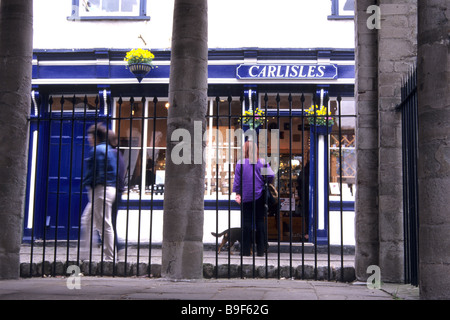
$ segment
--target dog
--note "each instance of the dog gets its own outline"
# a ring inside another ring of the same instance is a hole
[[[230,228],[218,234],[213,232],[211,232],[212,235],[216,237],[223,237],[218,249],[218,254],[220,254],[221,250],[225,244],[229,243],[228,244],[230,248],[238,241],[241,245],[242,243],[242,239],[241,228]]]

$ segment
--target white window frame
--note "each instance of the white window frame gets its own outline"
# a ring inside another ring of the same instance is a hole
[[[339,20],[339,19],[343,20],[348,19],[354,19],[354,10],[353,12],[349,11],[343,11],[345,5],[347,1],[351,1],[349,0],[331,0],[331,15],[328,16],[328,19],[332,20],[334,19]],[[352,0],[355,1],[357,0]]]
[[[85,7],[89,0],[72,0],[72,9],[71,16],[68,17],[68,20],[76,20],[80,21],[87,20],[148,20],[151,18],[146,15],[147,0],[137,0],[137,8],[132,12],[123,12],[117,11],[113,12],[109,12],[101,10],[95,10],[91,12],[86,12]],[[122,1],[126,0],[119,0],[119,8],[121,7]],[[104,0],[100,0],[100,7],[101,7]]]

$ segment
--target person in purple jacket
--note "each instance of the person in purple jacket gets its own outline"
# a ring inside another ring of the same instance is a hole
[[[266,248],[266,231],[264,218],[266,213],[265,206],[265,187],[266,180],[269,184],[274,178],[274,173],[269,165],[265,164],[264,159],[258,159],[258,146],[252,141],[246,141],[244,145],[244,159],[238,161],[236,166],[233,190],[236,194],[235,200],[240,205],[242,201],[242,227],[243,231],[242,242],[242,255],[247,256],[251,255],[251,248],[253,241],[253,231],[256,231],[255,235],[257,256],[263,256]],[[255,228],[251,228],[254,224]]]

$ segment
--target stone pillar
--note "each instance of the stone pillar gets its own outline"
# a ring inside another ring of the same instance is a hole
[[[378,105],[377,101],[378,87],[377,54],[378,50],[377,37],[377,30],[367,28],[367,21],[369,15],[365,12],[369,6],[376,4],[376,0],[355,1],[355,23],[356,33],[355,54],[356,74],[355,93],[357,121],[356,125],[357,185],[355,200],[355,236],[356,240],[355,251],[355,270],[356,278],[360,281],[364,281],[368,278],[367,269],[368,265],[378,265],[378,254],[379,250],[378,235],[378,117]]]
[[[30,107],[30,103],[32,60],[32,44],[33,8],[31,0],[1,0],[0,5],[0,275],[0,279],[13,279],[19,277],[20,263],[20,249],[23,226],[23,217],[27,171],[28,137],[28,118]]]
[[[417,54],[417,0],[378,0],[381,14],[381,24],[378,33],[378,96],[379,148],[378,152],[379,164],[378,182],[379,186],[379,265],[381,272],[381,278],[383,282],[396,282],[400,283],[404,281],[404,241],[403,208],[402,153],[401,113],[396,111],[396,107],[401,101],[401,86],[402,80],[413,67],[415,63]]]
[[[203,134],[206,130],[206,122],[208,79],[208,29],[207,0],[176,0],[174,4],[174,14],[169,93],[169,99],[170,105],[167,122],[167,141],[162,253],[162,276],[173,279],[198,279],[203,277],[203,231],[205,164],[202,157],[205,146],[203,139]],[[176,132],[183,135],[182,140],[177,134],[172,142],[172,134]],[[188,157],[180,162],[180,149],[182,154]]]
[[[449,36],[450,24],[449,0],[419,0],[418,5],[418,100],[419,124],[418,145],[419,151],[418,168],[419,190],[419,281],[420,295],[422,299],[450,299],[450,213],[448,195],[450,188],[450,58],[450,40]]]

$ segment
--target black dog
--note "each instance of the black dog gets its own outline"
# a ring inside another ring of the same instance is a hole
[[[220,252],[224,245],[225,245],[227,242],[230,247],[234,245],[237,240],[241,245],[242,243],[242,239],[241,228],[230,228],[218,234],[213,232],[211,232],[212,235],[216,237],[223,237],[222,241],[218,249],[218,254],[220,254]]]

